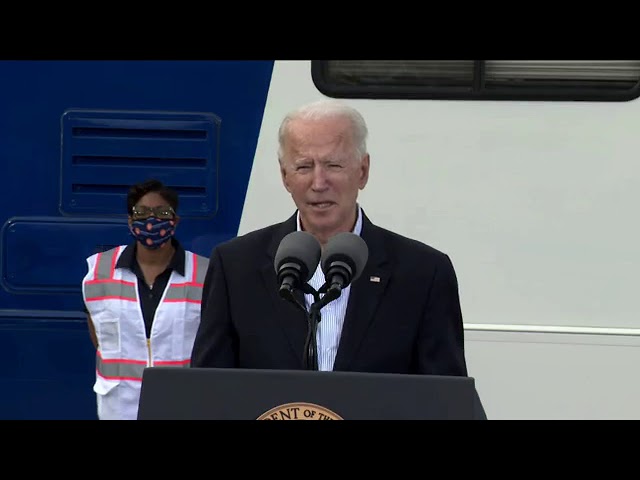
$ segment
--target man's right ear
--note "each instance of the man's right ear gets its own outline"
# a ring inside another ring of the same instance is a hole
[[[288,184],[287,174],[286,170],[282,164],[280,164],[280,171],[283,184],[286,190],[290,193],[291,193],[291,191]]]

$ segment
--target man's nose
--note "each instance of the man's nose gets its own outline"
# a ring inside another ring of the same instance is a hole
[[[313,173],[312,189],[315,190],[320,191],[324,190],[328,187],[327,176],[326,172],[322,165],[317,164],[314,168]]]

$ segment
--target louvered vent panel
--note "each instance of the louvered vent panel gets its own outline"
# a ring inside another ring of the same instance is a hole
[[[180,197],[179,212],[181,216],[207,217],[215,214],[217,205],[219,118],[213,114],[170,112],[151,112],[69,110],[62,116],[61,212],[68,215],[126,215],[126,195],[130,186],[150,178],[156,178],[177,191]]]

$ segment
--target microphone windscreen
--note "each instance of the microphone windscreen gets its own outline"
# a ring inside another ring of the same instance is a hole
[[[360,275],[365,266],[368,259],[368,247],[365,241],[359,235],[349,232],[342,232],[330,238],[322,253],[321,260],[321,267],[326,276],[330,263],[337,260],[344,261],[350,264],[353,270],[351,282],[355,281]]]
[[[320,244],[316,238],[308,232],[300,231],[295,231],[285,236],[280,243],[275,256],[274,263],[274,267],[277,275],[283,263],[294,262],[300,266],[305,277],[302,281],[307,282],[314,274],[321,257],[321,248]]]

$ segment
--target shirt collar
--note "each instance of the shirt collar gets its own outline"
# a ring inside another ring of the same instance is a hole
[[[175,252],[167,268],[175,271],[184,277],[185,273],[185,268],[186,252],[177,239],[174,237],[170,240],[175,249]],[[126,247],[118,259],[115,268],[127,268],[132,271],[136,260],[135,255],[138,241],[134,241]]]

